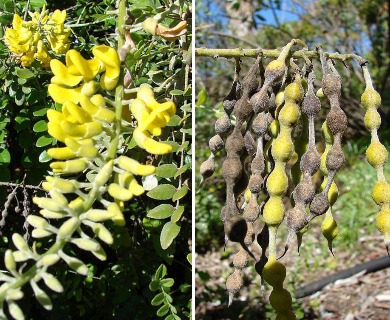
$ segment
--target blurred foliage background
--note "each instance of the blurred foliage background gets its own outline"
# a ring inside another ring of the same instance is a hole
[[[388,147],[390,143],[389,117],[390,91],[390,0],[326,0],[314,1],[300,0],[254,1],[232,0],[228,1],[205,0],[196,2],[196,47],[219,48],[281,48],[293,38],[302,39],[312,51],[320,43],[326,52],[355,53],[367,59],[375,87],[382,95],[380,140]],[[305,242],[298,257],[294,243],[291,255],[285,256],[290,283],[297,287],[358,263],[349,259],[351,253],[370,259],[369,251],[377,247],[383,256],[386,252],[374,222],[378,209],[370,195],[375,179],[375,172],[366,161],[364,153],[369,143],[369,133],[363,125],[364,110],[360,105],[360,97],[364,89],[360,66],[355,62],[348,62],[345,68],[341,62],[336,62],[336,66],[342,76],[342,108],[347,113],[349,127],[344,136],[344,151],[347,156],[347,164],[336,177],[340,195],[334,209],[340,232],[334,243],[336,261],[327,250],[326,241],[321,239],[320,218],[314,220],[310,240]],[[227,294],[225,290],[225,281],[232,269],[230,253],[237,252],[237,248],[228,248],[224,251],[224,234],[219,212],[225,200],[225,184],[220,172],[224,154],[219,153],[216,164],[217,168],[213,176],[206,181],[203,188],[196,196],[196,262],[197,266],[196,281],[196,305],[199,319],[269,319],[272,315],[266,304],[267,297],[260,289],[260,278],[254,275],[254,268],[246,273],[244,290],[236,296],[236,302],[227,310]],[[229,91],[234,77],[234,59],[197,57],[196,62],[196,182],[200,181],[199,166],[209,156],[208,141],[214,134],[214,121],[223,114],[222,101]],[[320,306],[315,302],[310,305],[294,300],[294,307],[299,319],[320,319]],[[321,140],[320,126],[325,118],[328,106],[323,106],[322,111],[316,121],[317,142]],[[254,59],[243,57],[241,77],[245,75]],[[359,241],[369,234],[375,237],[369,248]],[[321,86],[321,72],[318,72],[315,87]],[[282,246],[287,232],[282,230],[279,235]],[[320,70],[318,60],[315,64],[315,70]],[[388,164],[385,169],[388,177],[390,169]]]
[[[160,245],[160,234],[165,221],[146,217],[147,212],[165,202],[143,196],[133,199],[125,211],[127,226],[123,228],[112,225],[108,226],[111,232],[116,235],[114,245],[105,247],[108,258],[103,262],[81,251],[72,253],[88,263],[90,272],[87,278],[80,277],[63,263],[56,264],[55,275],[65,287],[65,294],[50,294],[54,306],[51,312],[44,310],[33,297],[32,288],[25,288],[26,294],[20,304],[27,319],[186,319],[191,315],[191,196],[187,194],[191,175],[191,89],[188,50],[191,46],[191,3],[187,1],[131,0],[128,4],[127,24],[135,27],[131,35],[132,48],[125,62],[126,66],[131,72],[133,88],[145,82],[158,89],[157,100],[167,96],[176,103],[177,112],[167,129],[173,141],[173,153],[161,159],[160,164],[167,164],[169,171],[160,169],[159,184],[170,184],[173,189],[184,186],[186,190],[179,195],[181,215],[176,217],[180,232],[170,246],[165,250]],[[71,48],[76,49],[86,57],[90,57],[91,48],[98,44],[106,44],[116,48],[116,0],[36,0],[22,1],[0,0],[0,182],[1,223],[0,234],[0,251],[2,256],[10,244],[11,235],[15,232],[29,236],[29,229],[25,222],[26,215],[38,210],[31,204],[31,197],[37,193],[42,195],[39,186],[48,171],[50,158],[44,150],[56,144],[55,139],[48,135],[46,113],[49,108],[55,108],[54,102],[48,97],[47,87],[53,74],[35,62],[30,68],[23,68],[16,64],[3,40],[4,30],[12,24],[13,14],[17,13],[22,17],[28,17],[27,11],[40,11],[44,5],[52,12],[57,9],[67,11],[66,27],[71,28]],[[159,22],[169,26],[183,18],[188,20],[188,33],[175,42],[168,42],[145,32],[139,25],[147,18],[162,13],[164,17]],[[52,244],[39,240],[35,245],[39,249]],[[159,293],[162,300],[151,304],[152,299]],[[4,270],[4,259],[0,259],[0,269]],[[131,157],[137,158],[136,147]],[[17,188],[6,184],[22,184]],[[24,184],[33,187],[25,189]],[[57,56],[62,61],[65,56]],[[134,142],[129,148],[135,148]],[[180,173],[174,177],[180,167]]]

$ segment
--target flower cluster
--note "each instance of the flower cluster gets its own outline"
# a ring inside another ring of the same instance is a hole
[[[160,136],[162,132],[161,128],[166,126],[172,116],[175,114],[176,110],[175,104],[171,101],[167,101],[162,103],[159,103],[155,100],[153,90],[147,85],[142,85],[138,91],[136,100],[135,98],[131,105],[131,109],[132,115],[136,118],[138,125],[133,134],[134,139],[139,146],[152,154],[160,155],[168,153],[172,151],[172,147],[167,144],[153,140],[149,135]]]
[[[55,54],[63,54],[68,50],[70,45],[68,40],[71,30],[64,27],[64,23],[66,16],[66,11],[55,10],[52,14],[48,14],[48,10],[43,8],[41,13],[35,12],[29,12],[32,21],[25,22],[18,14],[14,14],[12,28],[7,28],[4,37],[5,42],[9,48],[20,60],[21,66],[27,66],[31,65],[34,59],[38,60],[44,67],[48,67],[52,57],[49,51],[50,49]]]
[[[53,109],[48,110],[47,116],[49,120],[48,127],[49,134],[61,142],[65,143],[65,147],[48,149],[48,154],[56,160],[68,160],[50,163],[53,171],[59,173],[73,173],[80,172],[87,168],[89,159],[96,158],[99,153],[93,138],[102,134],[103,128],[115,120],[115,112],[107,107],[104,97],[96,92],[100,87],[106,90],[112,90],[118,82],[120,71],[120,60],[118,54],[114,49],[107,46],[97,46],[93,48],[94,59],[85,60],[77,50],[69,50],[66,55],[66,65],[54,58],[50,63],[51,68],[54,75],[48,88],[49,93],[55,102],[62,104],[62,113]],[[105,72],[100,78],[100,84],[94,80],[101,72]]]

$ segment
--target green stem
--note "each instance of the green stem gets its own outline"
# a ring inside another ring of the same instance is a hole
[[[262,52],[264,58],[278,58],[282,51],[277,49],[244,49],[240,48],[228,49],[212,49],[201,47],[203,48],[195,48],[195,56],[202,57],[200,56],[206,57],[221,58],[219,57],[230,58],[237,58],[246,57],[257,58],[260,52]],[[347,60],[355,59],[361,65],[367,62],[365,59],[355,54],[349,54],[331,53],[325,52],[325,56],[331,59],[341,61],[343,62]],[[308,57],[309,58],[319,58],[319,53],[315,50],[309,51],[305,49],[294,51],[291,56],[294,58],[300,58],[304,59]]]

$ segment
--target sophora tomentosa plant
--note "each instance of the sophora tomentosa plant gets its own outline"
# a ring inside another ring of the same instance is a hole
[[[280,50],[253,50],[250,55],[257,56],[256,62],[245,77],[240,81],[238,71],[238,59],[248,53],[240,49],[217,50],[202,48],[196,50],[197,56],[232,57],[236,58],[236,73],[232,88],[223,101],[224,115],[215,122],[216,135],[210,139],[209,146],[212,155],[200,166],[201,184],[215,172],[215,156],[225,147],[226,157],[222,164],[222,175],[226,183],[226,203],[221,212],[221,218],[224,224],[226,241],[238,242],[242,247],[233,258],[234,272],[227,278],[226,287],[229,293],[229,304],[243,285],[242,270],[247,264],[250,256],[254,257],[256,270],[272,288],[269,300],[277,315],[276,319],[297,319],[291,309],[292,301],[290,293],[283,285],[286,275],[286,268],[279,259],[283,256],[282,251],[277,254],[277,230],[286,219],[288,234],[284,251],[288,250],[292,240],[296,236],[298,240],[298,249],[309,224],[315,218],[323,214],[322,231],[332,253],[332,242],[338,233],[337,223],[332,214],[332,208],[339,194],[334,181],[336,174],[346,162],[342,149],[342,137],[347,127],[347,118],[340,104],[342,82],[333,60],[357,59],[362,69],[366,88],[361,97],[361,104],[366,110],[364,122],[372,137],[371,143],[366,152],[367,161],[377,170],[378,181],[372,191],[373,200],[382,207],[377,219],[377,227],[384,234],[386,247],[390,246],[390,214],[389,208],[390,190],[383,173],[383,167],[389,157],[386,149],[379,141],[377,131],[382,121],[377,110],[381,103],[380,95],[373,87],[366,60],[352,54],[326,54],[320,45],[312,52],[299,40],[294,39]],[[321,99],[325,98],[329,101],[330,109],[322,126],[326,149],[321,156],[317,149],[315,133],[315,120],[321,109]],[[314,89],[315,73],[313,59],[318,59],[321,65],[322,77],[321,88]],[[262,249],[261,257],[255,257],[248,247],[256,240]],[[316,190],[313,176],[319,171],[323,178],[320,190]],[[276,57],[267,66],[263,66],[266,57]],[[304,46],[301,50],[292,51],[295,45]],[[263,226],[256,231],[253,226]],[[303,64],[297,64],[298,57]]]
[[[126,225],[124,214],[127,202],[145,192],[141,177],[151,176],[158,183],[153,175],[161,156],[171,154],[173,146],[163,141],[164,128],[176,113],[176,104],[167,98],[157,102],[153,89],[144,83],[134,90],[129,70],[124,66],[132,44],[129,31],[125,29],[127,6],[126,1],[120,0],[118,4],[118,49],[104,44],[93,47],[87,60],[79,51],[70,48],[69,35],[71,31],[64,26],[66,12],[57,10],[51,14],[44,8],[41,13],[30,13],[32,21],[25,21],[15,14],[12,27],[6,30],[5,42],[17,62],[26,67],[36,61],[53,74],[48,89],[48,94],[56,104],[56,108],[47,110],[48,133],[58,141],[58,146],[46,151],[54,160],[50,164],[51,171],[42,184],[47,196],[34,197],[33,201],[40,209],[39,214],[29,215],[26,221],[33,227],[32,236],[35,240],[31,246],[18,232],[12,235],[12,244],[16,249],[8,249],[3,257],[6,269],[0,273],[0,318],[5,319],[8,314],[16,319],[24,319],[24,314],[18,303],[24,296],[23,285],[30,285],[38,302],[47,310],[52,310],[52,305],[48,289],[61,294],[65,288],[55,275],[54,265],[62,261],[77,273],[85,276],[90,272],[87,263],[76,256],[78,248],[87,252],[103,261],[108,258],[103,245],[112,245],[116,236],[108,225],[109,221],[120,227]],[[164,218],[173,217],[162,230],[165,234],[160,246],[165,250],[170,246],[180,230],[179,222],[185,207],[179,203],[189,189],[180,182],[182,188],[174,189],[176,207],[167,204],[172,210]],[[154,306],[164,303],[164,309],[157,313],[160,317],[166,315],[165,304],[171,306],[168,317],[179,318],[169,293],[174,281],[169,278],[169,282],[161,280],[167,272],[163,264],[165,272],[155,281],[165,297],[160,303],[154,298]],[[137,155],[135,149],[127,150],[130,137],[136,146],[146,151],[147,160]],[[41,240],[50,247],[40,248],[35,244]],[[181,28],[179,36],[185,35],[187,29]],[[188,168],[182,163],[181,174]]]

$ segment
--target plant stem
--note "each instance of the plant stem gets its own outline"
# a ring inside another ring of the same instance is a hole
[[[277,49],[264,49],[260,48],[256,49],[244,49],[240,48],[228,49],[212,49],[201,47],[203,48],[195,48],[195,55],[199,57],[209,57],[218,58],[222,57],[227,58],[235,58],[246,57],[257,58],[258,54],[262,52],[264,58],[276,58],[280,56],[281,50]],[[354,59],[361,65],[365,64],[367,61],[363,58],[355,54],[349,54],[331,53],[325,52],[325,56],[330,59],[335,60],[343,61]],[[319,59],[319,53],[315,50],[309,51],[305,49],[301,49],[296,51],[292,53],[292,58],[314,58]]]

